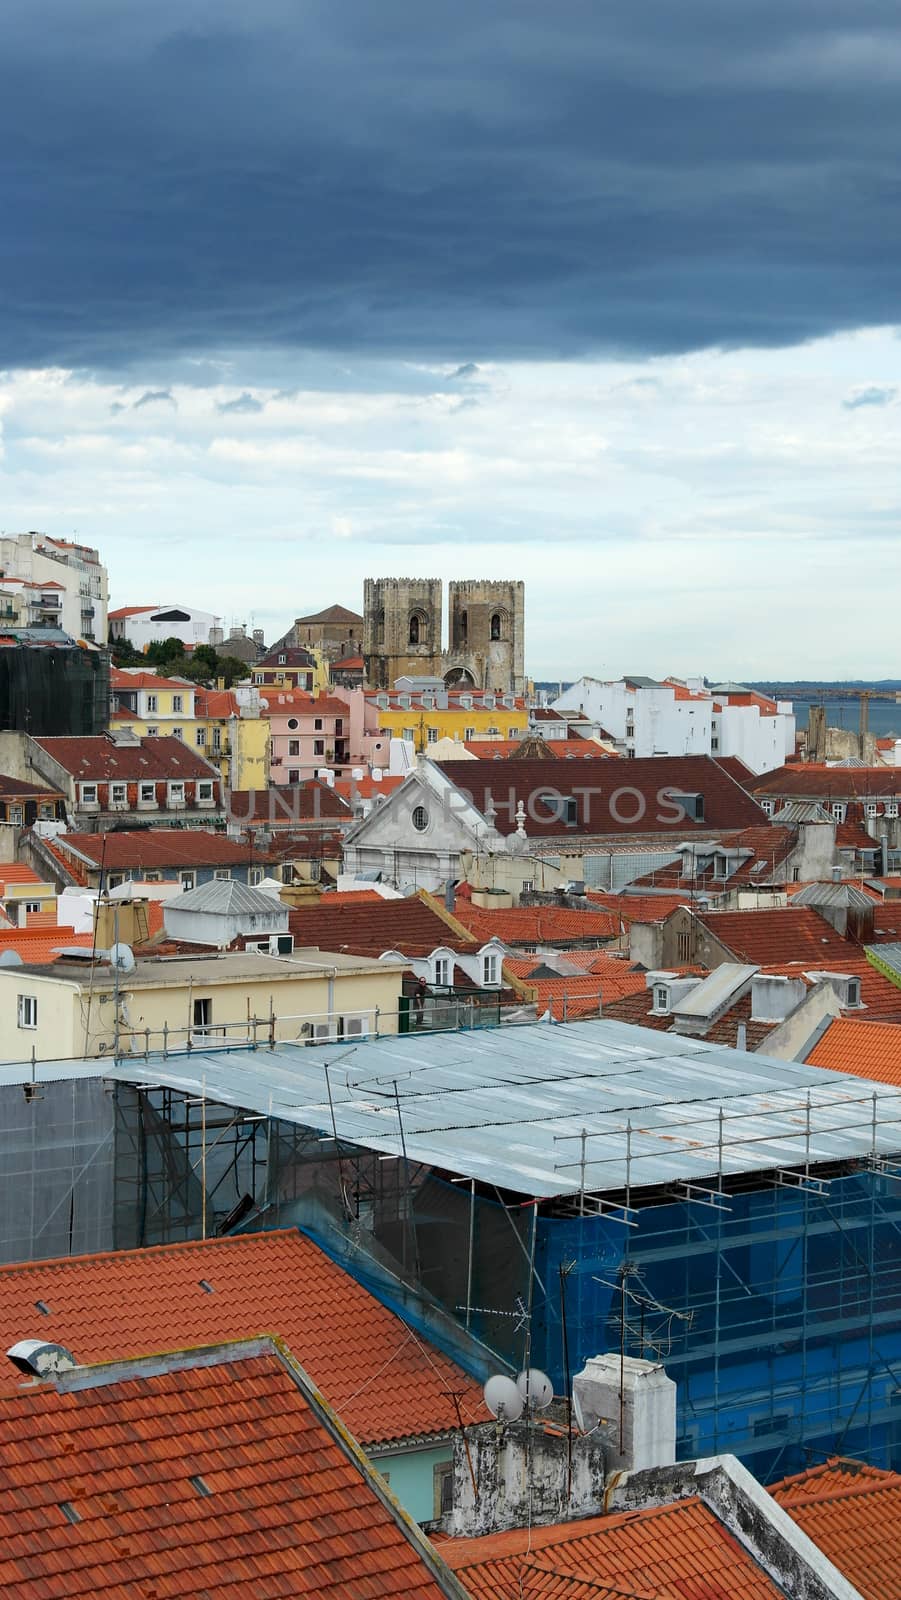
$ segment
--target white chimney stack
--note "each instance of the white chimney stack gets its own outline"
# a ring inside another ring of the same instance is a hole
[[[587,1359],[584,1369],[573,1379],[573,1396],[576,1414],[583,1432],[598,1427],[606,1442],[608,1470],[632,1472],[674,1464],[676,1457],[676,1385],[666,1374],[662,1366],[642,1359],[611,1353]]]

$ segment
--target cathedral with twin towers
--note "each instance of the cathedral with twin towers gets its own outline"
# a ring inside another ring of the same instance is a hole
[[[401,578],[366,579],[364,587],[363,650],[368,684],[373,688],[390,689],[399,677],[427,677],[441,679],[447,688],[469,686],[494,692],[522,694],[524,687],[524,584],[520,581],[462,580],[448,583],[448,626],[445,646],[443,588],[441,579]]]

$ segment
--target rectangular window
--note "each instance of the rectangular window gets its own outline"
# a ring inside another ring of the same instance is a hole
[[[230,869],[215,869],[214,874],[214,878],[218,880],[231,880],[231,873]]]
[[[762,809],[767,816],[773,816],[775,809],[775,801],[766,799],[761,802]]]
[[[402,731],[402,736],[405,741],[411,742],[415,742],[415,730],[412,728],[404,728]]]
[[[173,697],[172,708],[174,714],[182,714],[184,707],[184,700],[182,694],[174,694]]]
[[[212,1022],[212,1003],[211,998],[201,998],[193,1000],[193,1013],[192,1018],[194,1031],[204,1033],[210,1029]]]
[[[519,729],[515,727],[509,727],[507,737],[511,740],[516,740],[519,736]]]
[[[185,798],[185,786],[183,781],[171,781],[168,785],[168,799],[170,804],[184,804]]]
[[[197,784],[197,796],[198,802],[209,801],[213,801],[213,780],[199,780]]]
[[[139,802],[146,804],[154,804],[156,801],[156,787],[154,782],[140,782],[138,791],[139,797]]]
[[[878,804],[872,800],[865,803],[864,810],[866,818],[876,818],[878,814]]]
[[[523,880],[521,887],[521,893],[531,893],[534,889],[534,880]]]
[[[201,727],[196,730],[195,742],[198,748],[203,748],[206,740],[206,731]]]
[[[837,802],[832,804],[831,809],[832,816],[837,822],[841,822],[845,821],[846,807],[844,803]]]
[[[83,783],[80,787],[81,804],[86,805],[93,805],[97,804],[98,793],[96,784]]]
[[[689,931],[682,931],[677,934],[677,958],[680,964],[689,963],[691,955],[691,936]]]
[[[162,881],[162,873],[159,871],[144,871],[142,875],[145,882],[158,882]]]
[[[249,884],[253,886],[259,885],[262,881],[263,875],[262,868],[254,867],[249,870],[248,877]]]
[[[438,729],[430,726],[427,730],[427,742],[431,744],[438,742]]]
[[[336,718],[335,723],[335,735],[339,736],[343,735],[343,718]]]
[[[891,818],[893,819],[898,817],[898,802],[894,800],[885,802],[884,813],[886,818]]]
[[[323,756],[325,748],[324,740],[318,739],[314,741],[314,756]]]
[[[110,797],[112,805],[118,805],[127,803],[127,785],[123,782],[113,782],[110,788]]]
[[[148,713],[155,713],[158,709],[158,700],[156,694],[148,694],[147,697],[146,707]]]
[[[464,730],[464,740],[468,742],[473,740],[475,735],[475,727],[466,727]]]
[[[497,983],[498,979],[498,959],[496,954],[492,953],[487,953],[483,955],[482,961],[483,983],[487,985],[492,985]]]
[[[434,960],[434,983],[437,985],[446,985],[448,982],[448,962],[447,958],[441,957]]]
[[[147,730],[147,737],[157,737],[159,734],[159,728],[156,726],[149,726]]]
[[[288,750],[289,757],[299,757],[300,753],[300,741],[297,739],[290,739]]]
[[[195,886],[195,872],[186,870],[179,873],[179,880],[182,892],[187,892],[193,890]]]
[[[37,1029],[37,998],[29,995],[19,995],[17,1004],[18,1024],[19,1029]]]
[[[289,769],[288,776],[288,785],[295,785],[300,783],[300,774],[298,769]]]
[[[314,731],[321,731],[323,728],[323,720],[320,716],[314,719]]]
[[[21,824],[23,820],[23,812],[21,806],[14,805],[10,807],[9,818],[10,823],[15,824]]]
[[[172,736],[178,739],[183,739],[183,730],[180,726],[176,726],[171,729]]]

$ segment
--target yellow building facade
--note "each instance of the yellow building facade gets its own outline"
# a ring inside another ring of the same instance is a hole
[[[522,700],[507,706],[499,697],[495,706],[486,708],[476,701],[470,706],[459,706],[452,702],[444,708],[413,703],[407,707],[397,705],[397,695],[392,695],[387,706],[371,700],[367,721],[374,722],[377,716],[379,728],[391,737],[411,740],[418,752],[428,753],[429,747],[444,739],[460,742],[482,738],[505,739],[521,739],[529,729],[529,712]]]
[[[114,973],[108,966],[74,970],[65,960],[43,970],[28,967],[0,969],[0,1033],[5,1061],[38,1061],[143,1054],[147,1051],[205,1049],[256,1042],[324,1042],[398,1032],[404,964],[306,949],[277,960],[246,951],[190,959],[137,960],[133,971]]]

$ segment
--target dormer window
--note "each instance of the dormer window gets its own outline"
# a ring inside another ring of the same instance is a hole
[[[861,987],[859,978],[849,978],[847,984],[847,1004],[848,1008],[855,1007],[861,1006]]]
[[[716,855],[714,859],[714,878],[725,880],[728,876],[728,858],[723,855]]]
[[[846,806],[844,803],[836,802],[831,805],[831,814],[834,820],[839,823],[844,822],[846,814]]]
[[[667,985],[663,984],[654,985],[653,992],[653,1010],[659,1014],[668,1014],[669,1008],[669,991]]]

